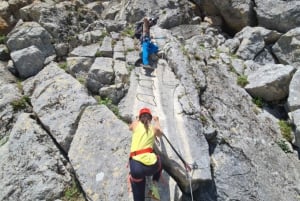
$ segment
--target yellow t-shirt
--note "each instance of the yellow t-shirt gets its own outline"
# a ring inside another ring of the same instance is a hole
[[[130,151],[132,152],[140,150],[147,148],[153,148],[153,146],[155,139],[153,126],[149,125],[149,129],[147,134],[143,123],[139,122],[138,123],[134,130],[133,131],[132,138],[131,149]],[[155,153],[144,153],[132,157],[133,159],[142,163],[145,165],[152,165],[156,163],[157,159]]]

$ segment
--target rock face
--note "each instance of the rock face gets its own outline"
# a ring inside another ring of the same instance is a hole
[[[276,101],[281,100],[288,96],[288,87],[291,80],[295,71],[295,70],[292,66],[276,65],[271,65],[269,64],[262,67],[253,73],[248,76],[249,84],[244,87],[253,97],[260,97],[267,101]]]
[[[36,75],[43,67],[44,62],[45,58],[41,51],[34,46],[30,46],[30,47],[22,49],[22,50],[15,51],[11,53],[11,57],[15,65],[16,70],[18,74],[21,78],[27,78],[31,76]]]
[[[0,62],[0,113],[0,119],[1,117],[0,126],[0,144],[1,144],[7,140],[9,136],[11,130],[13,126],[14,114],[13,116],[14,110],[13,105],[11,105],[12,102],[21,99],[22,95],[20,90],[18,87],[17,83],[17,79],[9,72],[7,68],[5,68],[5,64],[4,62]]]
[[[300,29],[299,27],[289,31],[280,37],[280,38],[275,44],[272,48],[273,51],[276,56],[281,63],[293,65],[296,69],[300,67],[300,60],[298,54],[299,54],[300,44]]]
[[[228,26],[232,29],[236,31],[240,30],[244,27],[248,25],[254,25],[255,21],[253,9],[253,2],[250,0],[237,0],[231,1],[213,0],[214,5],[215,5],[224,19],[227,25]]]
[[[10,51],[12,52],[33,46],[35,46],[42,52],[44,57],[47,57],[52,55],[55,53],[54,48],[51,42],[52,37],[51,36],[41,25],[36,22],[25,22],[11,31],[8,35],[9,39],[7,41],[7,45]]]
[[[286,32],[292,29],[300,26],[300,17],[299,13],[300,9],[300,2],[298,1],[290,1],[274,0],[276,1],[270,0],[258,0],[260,1],[256,1],[256,6],[255,10],[257,14],[257,18],[258,22],[259,25],[267,28],[272,30],[276,30],[280,32]]]
[[[237,200],[250,201],[299,201],[300,183],[300,164],[299,51],[299,1],[263,0],[194,0],[129,1],[121,0],[104,1],[82,0],[67,1],[61,0],[34,1],[30,0],[0,1],[0,200],[6,201],[15,200],[132,200],[132,193],[128,193],[127,176],[129,171],[126,167],[131,141],[131,134],[128,127],[143,106],[150,108],[153,115],[158,116],[165,137],[156,139],[154,147],[163,164],[162,182],[158,182],[161,201],[209,201]],[[159,18],[157,24],[151,27],[152,39],[159,47],[159,54],[149,56],[153,70],[141,68],[141,42],[133,37],[135,24],[145,16]],[[146,194],[151,184],[151,177],[146,177]]]
[[[94,99],[87,94],[87,92],[79,82],[59,68],[56,63],[51,63],[42,70],[38,75],[31,79],[26,80],[24,84],[24,90],[27,95],[31,97],[31,101],[33,108],[33,110],[47,129],[53,136],[64,150],[67,152],[73,137],[76,125],[75,123],[80,116],[81,110],[88,105],[96,103]]]
[[[90,106],[85,109],[79,122],[78,128],[71,145],[68,155],[84,191],[85,191],[89,200],[100,201],[108,198],[112,200],[117,200],[123,197],[127,194],[127,188],[126,179],[128,171],[126,167],[128,160],[128,155],[130,148],[130,133],[127,125],[119,120],[107,107],[102,105],[103,106]]]
[[[67,185],[71,185],[71,176],[67,166],[68,164],[66,160],[60,153],[59,149],[56,147],[51,138],[38,124],[34,118],[33,114],[25,114],[20,115],[11,132],[8,142],[0,148],[1,181],[0,185],[2,189],[0,195],[1,200],[39,200],[59,198],[64,191]]]

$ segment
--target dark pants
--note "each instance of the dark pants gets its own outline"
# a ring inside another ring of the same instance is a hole
[[[135,201],[144,201],[145,197],[146,176],[152,176],[153,174],[152,180],[158,182],[160,177],[162,168],[161,167],[161,162],[159,158],[158,158],[157,162],[153,165],[149,166],[147,166],[139,162],[132,159],[130,159],[130,173],[132,178],[131,183],[134,200]]]

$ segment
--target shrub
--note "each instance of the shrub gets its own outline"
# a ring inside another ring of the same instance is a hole
[[[79,187],[73,179],[72,184],[72,185],[67,187],[64,192],[64,197],[61,199],[64,201],[80,201],[85,199],[83,199],[81,194],[80,191]]]
[[[122,35],[131,37],[132,39],[134,36],[135,31],[134,28],[132,26],[128,26],[127,28],[123,30]]]
[[[286,121],[282,120],[281,120],[278,122],[282,136],[289,142],[292,142],[292,138],[293,139],[291,131],[292,131],[291,125]]]
[[[6,36],[4,35],[0,35],[0,44],[4,44],[6,40]]]
[[[286,141],[284,140],[279,140],[276,142],[281,149],[286,153],[291,153],[292,152],[289,147]]]
[[[98,50],[97,51],[95,54],[95,57],[102,57],[103,56],[103,52],[102,52]]]
[[[135,67],[134,65],[128,65],[127,67],[130,73]]]
[[[11,103],[12,106],[14,111],[18,111],[26,108],[27,107],[27,103],[31,102],[30,101],[30,98],[28,96],[24,96],[19,99],[15,100],[12,102]]]
[[[232,64],[230,64],[229,67],[229,71],[234,73],[237,74],[238,74],[238,73],[235,68],[234,68]]]
[[[134,48],[127,48],[126,52],[127,50],[127,52],[131,52],[135,50]]]
[[[77,79],[80,83],[84,85],[86,81],[87,80],[83,77],[78,77]]]
[[[247,76],[245,75],[241,75],[239,76],[238,76],[237,80],[237,84],[241,86],[241,87],[245,87],[249,82],[248,83]]]
[[[119,110],[117,106],[113,104],[111,99],[106,97],[107,98],[102,98],[99,96],[97,96],[95,97],[98,103],[98,104],[102,105],[100,104],[106,105],[119,119],[120,117]]]
[[[200,120],[202,123],[203,124],[207,124],[208,120],[207,119],[204,115],[200,115]]]
[[[61,62],[63,63],[59,63],[58,66],[62,69],[66,71],[67,69],[67,62]]]
[[[262,108],[264,105],[263,99],[260,97],[256,97],[252,99],[252,102],[257,106],[260,108]]]

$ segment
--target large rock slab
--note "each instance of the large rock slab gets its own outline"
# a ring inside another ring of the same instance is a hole
[[[239,47],[235,53],[239,56],[245,60],[254,60],[254,59],[260,62],[264,63],[263,61],[267,61],[265,63],[274,63],[271,53],[266,49],[266,45],[274,44],[280,37],[282,34],[278,32],[273,30],[269,30],[263,27],[254,27],[246,26],[239,32],[234,36],[234,40],[239,39],[240,42]],[[226,43],[229,47],[233,45],[231,44],[227,43],[232,41],[227,39]]]
[[[291,154],[287,154],[277,145],[276,141],[282,138],[278,124],[278,120],[274,116],[267,112],[261,112],[256,109],[251,96],[242,88],[236,84],[236,79],[231,76],[228,68],[218,64],[208,65],[205,73],[207,81],[207,87],[205,91],[201,96],[202,115],[202,119],[206,121],[206,125],[210,125],[216,129],[217,135],[215,140],[209,140],[211,161],[211,169],[214,179],[215,199],[202,199],[206,200],[246,200],[244,201],[256,200],[273,201],[271,200],[297,201],[300,187],[298,170],[300,165],[297,153]]]
[[[61,69],[60,69],[56,63],[51,63],[44,68],[41,72],[34,77],[29,79],[24,82],[24,90],[25,94],[29,95],[31,99],[31,103],[34,111],[43,124],[64,150],[67,152],[70,144],[75,133],[74,130],[76,127],[76,122],[79,117],[82,110],[85,106],[91,105],[96,103],[95,99],[88,95],[87,91],[78,81]]]
[[[300,109],[300,90],[299,92],[300,86],[300,69],[298,69],[295,74],[294,74],[289,86],[289,94],[287,102],[287,104],[289,111],[293,111],[299,109]]]
[[[79,12],[73,12],[77,9],[76,6],[78,5],[82,5],[82,2],[64,1],[55,2],[53,1],[45,1],[43,2],[39,1],[35,1],[35,3],[29,5],[24,7],[19,10],[19,15],[23,21],[35,21],[39,23],[43,27],[54,37],[54,41],[59,42],[68,42],[71,47],[74,47],[78,45],[78,41],[77,34],[81,30],[86,28],[89,24],[97,19],[97,15],[93,12],[89,12],[84,8],[77,10]]]
[[[18,200],[54,200],[61,197],[66,187],[72,184],[71,176],[67,167],[68,163],[45,130],[37,123],[33,114],[27,114],[23,113],[19,117],[12,130],[8,142],[4,145],[0,147],[0,165],[1,169],[0,174],[0,189],[0,199],[9,201]]]
[[[245,60],[253,60],[257,54],[261,52],[263,49],[265,45],[265,43],[262,36],[261,35],[257,33],[253,33],[249,38],[243,38],[238,49],[236,53],[236,55]]]
[[[15,27],[7,36],[8,37],[7,44],[8,47],[11,52],[23,49],[29,47],[33,45],[35,46],[43,53],[44,57],[47,57],[55,54],[55,50],[53,45],[51,41],[52,37],[41,25],[36,22],[25,22],[20,25]]]
[[[35,75],[43,68],[44,64],[45,58],[42,52],[35,46],[31,46],[27,48],[12,52],[11,55],[12,60],[13,60],[16,71],[21,78],[27,78]]]
[[[71,57],[93,57],[91,58],[95,57],[96,54],[99,49],[100,48],[98,44],[90,44],[92,45],[80,46],[76,47],[69,55]]]
[[[69,57],[66,59],[67,61],[68,70],[73,76],[78,77],[82,77],[86,78],[89,70],[92,65],[94,61],[94,59],[93,58],[85,57]]]
[[[236,32],[240,31],[242,28],[248,25],[254,25],[254,13],[252,9],[254,5],[252,1],[250,0],[234,0],[230,1],[218,0],[212,0],[213,4],[217,7],[221,15],[225,21],[227,26],[231,29]]]
[[[92,106],[86,108],[82,115],[75,135],[68,154],[72,165],[74,168],[79,181],[86,195],[89,199],[94,201],[113,200],[128,200],[127,185],[125,181],[129,170],[125,167],[128,161],[128,156],[130,149],[130,138],[131,134],[126,124],[120,120],[104,105]]]
[[[245,88],[253,97],[258,97],[262,98],[267,101],[272,101],[281,100],[288,96],[289,89],[289,84],[295,71],[294,67],[288,65],[276,64],[266,64],[253,73],[249,74],[248,79],[249,84],[246,85]]]
[[[0,120],[1,118],[0,125],[0,147],[2,143],[2,139],[5,141],[7,139],[3,139],[5,137],[9,136],[10,131],[13,125],[14,113],[13,108],[11,104],[14,101],[19,100],[22,96],[22,95],[17,83],[17,79],[9,72],[5,65],[5,63],[0,62]]]
[[[123,61],[115,60],[114,63],[115,80],[116,85],[118,83],[128,84],[129,82],[129,73],[126,66],[126,62]]]
[[[200,107],[199,102],[200,102],[198,92],[194,83],[197,82],[193,76],[193,71],[192,67],[189,63],[188,59],[184,54],[181,47],[180,47],[178,43],[174,42],[169,42],[171,43],[167,44],[174,48],[167,49],[166,56],[168,59],[169,65],[173,68],[176,74],[180,79],[183,86],[185,92],[182,92],[185,94],[184,98],[186,99],[181,98],[180,102],[181,101],[184,108],[185,113],[190,114],[194,114],[200,111]],[[199,76],[198,78],[201,80]],[[202,79],[203,80],[206,78]]]
[[[295,139],[294,143],[299,149],[300,147],[300,109],[294,111],[289,113],[289,115],[295,126]]]
[[[17,85],[17,79],[10,73],[6,67],[5,63],[1,62],[0,63],[0,108],[1,108],[12,101],[21,97],[21,93]]]
[[[125,59],[125,49],[123,43],[123,41],[117,41],[113,48],[113,56],[114,60],[120,60],[124,61]]]
[[[288,64],[294,66],[294,67],[299,69],[300,67],[300,56],[299,58],[300,50],[300,27],[293,29],[281,36],[279,39],[272,48],[273,53],[274,53],[280,62],[284,64]]]
[[[94,93],[98,93],[98,91],[102,86],[113,84],[114,79],[115,77],[115,73],[113,67],[113,60],[112,58],[102,57],[97,57],[91,67],[88,73],[87,84],[88,89],[92,92]]]
[[[300,26],[300,21],[299,17],[300,9],[300,2],[298,1],[294,1],[272,0],[257,0],[259,1],[255,1],[256,7],[254,8],[256,12],[257,16],[258,25],[266,28],[272,30],[276,30],[283,33]]]
[[[100,56],[105,57],[111,57],[112,59],[113,55],[112,40],[112,38],[107,36],[105,36],[103,40],[100,49],[99,47],[99,52]]]
[[[274,30],[270,30],[263,27],[254,27],[246,26],[239,32],[233,37],[235,38],[239,38],[237,39],[242,40],[245,38],[249,38],[254,34],[255,34],[259,35],[263,37],[265,43],[268,44],[272,44],[276,42],[280,37],[282,34]]]

